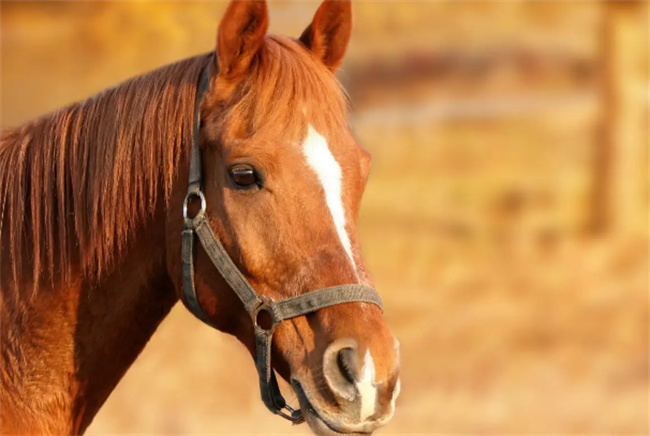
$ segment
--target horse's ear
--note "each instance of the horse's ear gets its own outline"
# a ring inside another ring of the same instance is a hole
[[[259,49],[267,32],[269,19],[266,1],[254,0],[232,0],[229,5],[220,23],[217,38],[217,58],[219,65],[219,74],[223,77],[232,78],[247,71],[254,56]]]
[[[318,9],[311,24],[305,29],[299,40],[317,56],[331,71],[335,71],[340,65],[342,61],[350,38],[352,27],[351,0],[325,0]]]

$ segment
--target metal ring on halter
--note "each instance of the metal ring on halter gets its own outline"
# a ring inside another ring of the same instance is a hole
[[[272,299],[262,295],[260,295],[259,298],[261,302],[251,313],[252,318],[254,326],[258,327],[263,330],[272,334],[281,321],[277,317],[276,313],[274,310],[274,302]],[[267,327],[260,324],[259,316],[262,312],[266,312],[270,318],[271,325]]]
[[[195,190],[197,191],[188,192],[183,202],[182,210],[183,218],[186,219],[193,219],[204,213],[206,209],[207,205],[206,199],[204,195],[201,190]],[[188,205],[190,198],[195,196],[199,198],[201,202],[201,206],[199,212],[193,218],[189,218],[187,214],[188,210]]]
[[[300,409],[297,410],[286,404],[282,407],[287,410],[289,414],[283,412],[281,409],[276,411],[276,414],[296,424],[302,423],[305,419]]]

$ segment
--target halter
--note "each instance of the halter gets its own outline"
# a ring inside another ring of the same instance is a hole
[[[193,125],[193,136],[190,163],[188,191],[183,204],[184,229],[182,233],[182,281],[184,298],[187,306],[194,315],[208,325],[214,327],[203,311],[198,300],[194,283],[194,272],[195,234],[216,268],[239,298],[252,319],[254,329],[256,353],[255,362],[259,377],[259,382],[262,400],[269,410],[295,423],[303,422],[304,418],[300,410],[295,410],[288,405],[281,394],[271,362],[272,336],[278,325],[283,321],[305,315],[330,306],[353,302],[372,303],[382,309],[381,297],[372,287],[358,284],[348,284],[315,290],[277,302],[256,292],[238,269],[212,230],[206,215],[207,200],[201,190],[201,154],[199,146],[200,116],[199,108],[200,102],[209,85],[209,67],[205,67],[201,73],[196,95]],[[200,199],[200,209],[194,217],[190,218],[187,210],[188,202],[194,198]],[[263,313],[272,320],[270,327],[260,320]]]

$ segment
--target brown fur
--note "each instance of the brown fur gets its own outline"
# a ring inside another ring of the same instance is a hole
[[[355,142],[348,129],[345,95],[321,56],[296,40],[265,36],[268,20],[266,6],[258,2],[244,1],[230,4],[220,27],[217,45],[222,55],[209,54],[188,59],[131,80],[87,100],[2,134],[0,149],[0,243],[3,249],[0,264],[1,359],[0,376],[0,430],[4,433],[81,433],[182,293],[180,269],[181,206],[186,190],[197,79],[204,65],[211,68],[210,88],[201,102],[203,182],[211,225],[239,268],[259,293],[278,299],[341,283],[368,282],[356,233],[357,212],[369,170],[370,157]],[[376,364],[380,411],[387,410],[398,373],[393,339],[380,311],[372,305],[356,303],[332,307],[280,325],[273,341],[273,366],[286,378],[299,377],[314,406],[326,415],[340,417],[340,426],[355,425],[354,409],[340,402],[324,384],[323,357],[326,347],[341,338],[354,338],[361,354],[371,349]],[[343,173],[343,199],[356,267],[351,266],[334,229],[319,181],[305,163],[300,146],[309,123],[324,136]],[[233,334],[253,352],[251,321],[242,306],[201,249],[197,250],[195,272],[198,297],[205,312],[220,330]],[[235,190],[227,175],[230,165],[243,162],[253,165],[264,175],[265,188],[251,191]],[[349,10],[327,1],[324,14],[331,20],[349,21]],[[350,23],[339,26],[312,26],[315,32],[338,32]],[[387,414],[381,413],[363,428],[375,428]],[[338,40],[337,35],[316,34],[317,39]],[[229,65],[222,73],[215,60]]]

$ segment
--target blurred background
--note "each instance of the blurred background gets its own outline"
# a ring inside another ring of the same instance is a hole
[[[355,27],[347,61],[338,75],[352,96],[352,125],[363,145],[373,154],[373,170],[361,209],[360,229],[366,262],[385,301],[387,318],[402,344],[402,391],[395,418],[379,434],[582,434],[649,433],[649,282],[648,229],[649,11],[647,2],[543,1],[355,2]],[[226,3],[201,1],[129,2],[1,2],[1,125],[11,127],[167,63],[213,49],[217,26]],[[88,433],[305,434],[306,426],[293,427],[267,412],[259,398],[255,371],[250,357],[235,339],[208,329],[178,304],[100,412]],[[309,24],[318,2],[270,2],[271,32],[297,36]]]

